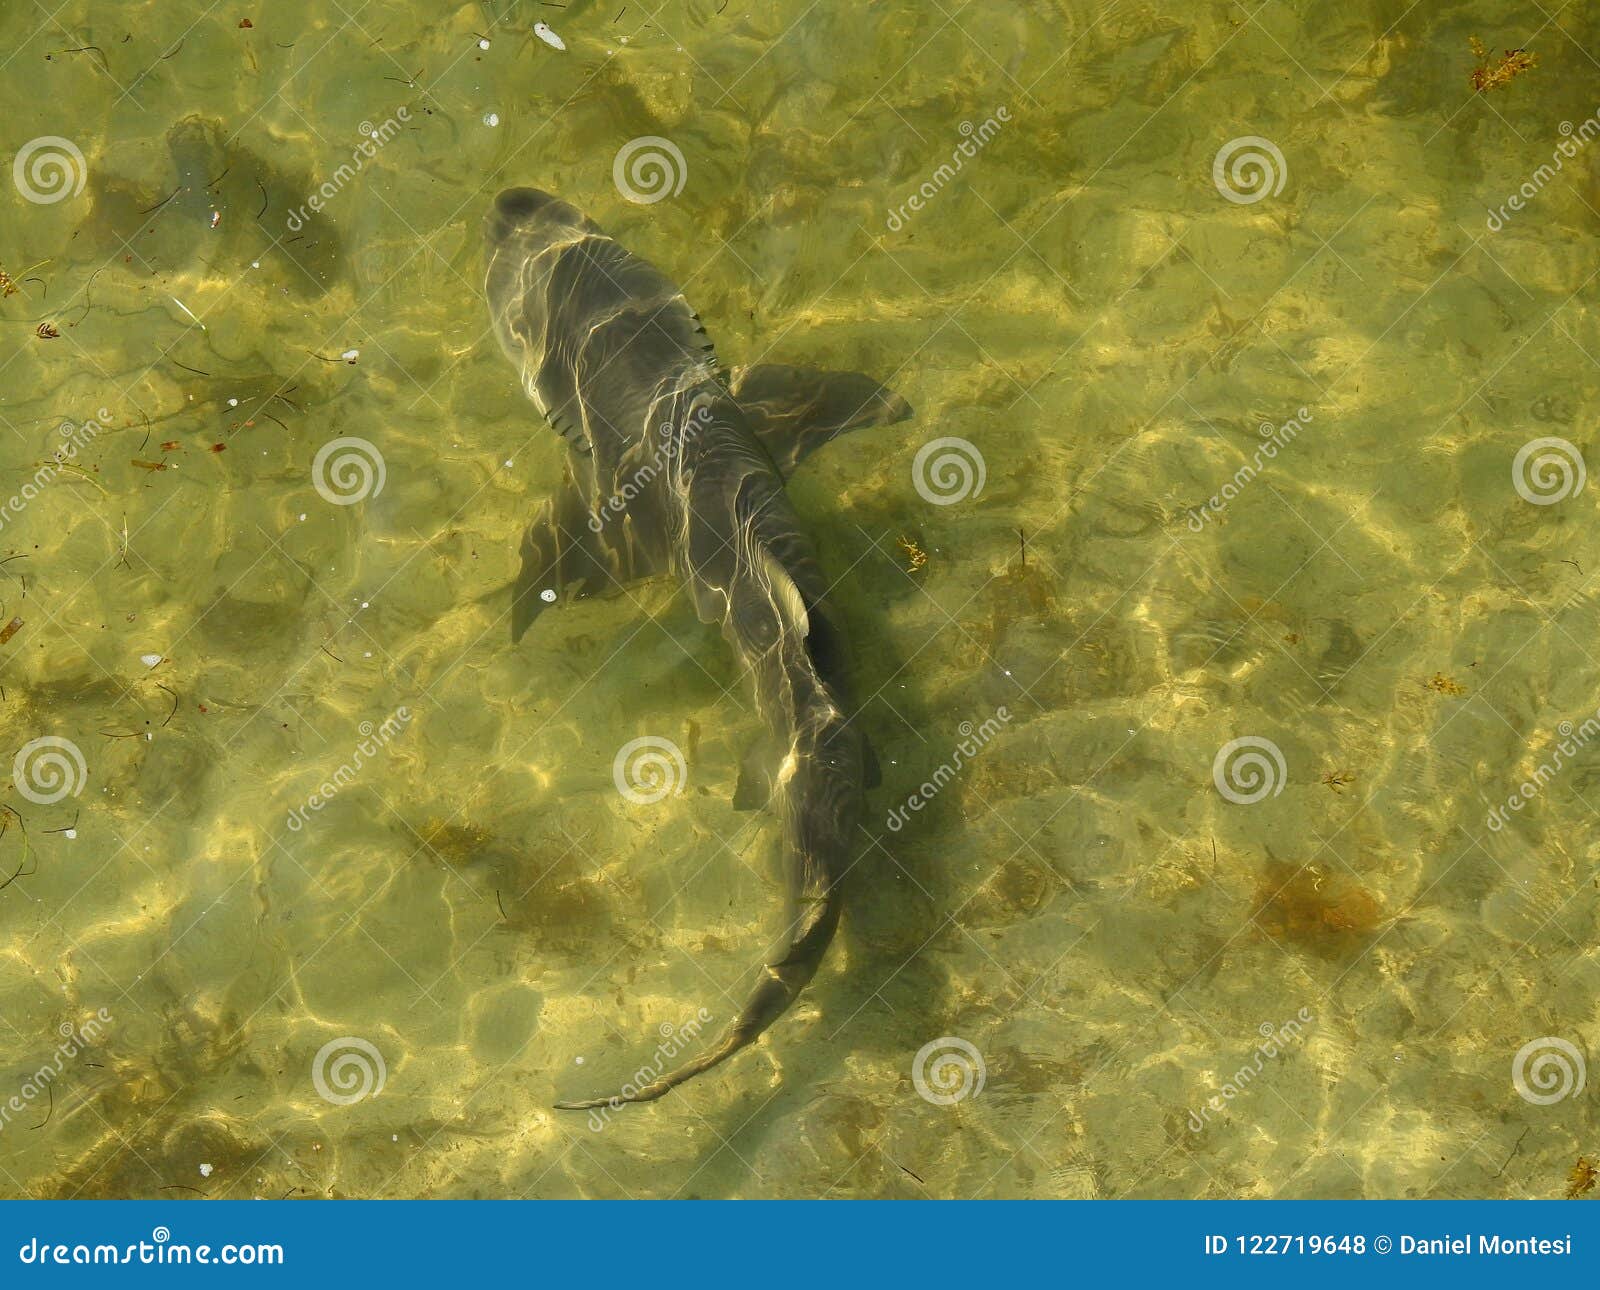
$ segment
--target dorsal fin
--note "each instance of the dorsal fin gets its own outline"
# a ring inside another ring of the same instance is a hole
[[[752,428],[786,479],[810,452],[840,434],[854,429],[895,423],[912,415],[909,403],[868,376],[853,372],[835,372],[779,365],[758,365],[734,371],[731,391]]]

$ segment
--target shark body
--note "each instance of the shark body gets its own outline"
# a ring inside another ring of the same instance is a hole
[[[543,609],[563,596],[590,594],[643,577],[669,573],[682,582],[703,622],[719,624],[752,682],[774,748],[765,765],[745,768],[734,805],[773,804],[783,821],[788,906],[784,928],[743,1008],[711,1047],[683,1065],[617,1095],[556,1104],[575,1110],[653,1100],[754,1042],[788,1008],[815,973],[840,921],[839,879],[851,860],[866,788],[876,783],[876,761],[857,724],[843,631],[814,551],[784,491],[785,479],[805,453],[848,429],[909,417],[906,402],[863,375],[762,364],[724,376],[700,321],[677,286],[655,267],[622,247],[572,206],[543,192],[521,188],[501,192],[486,220],[486,294],[494,329],[532,401],[568,443],[568,480],[526,531],[512,609],[513,640],[519,639]]]

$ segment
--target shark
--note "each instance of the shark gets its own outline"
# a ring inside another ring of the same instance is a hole
[[[603,1097],[556,1102],[558,1109],[577,1110],[655,1100],[749,1046],[785,1013],[815,975],[841,919],[841,878],[852,862],[866,791],[878,783],[877,761],[858,721],[845,631],[814,548],[786,493],[785,484],[803,458],[845,431],[900,422],[913,414],[907,401],[864,374],[766,363],[726,370],[681,289],[654,265],[623,247],[572,204],[534,188],[501,191],[485,219],[485,293],[494,331],[532,403],[567,444],[565,479],[526,528],[511,604],[511,637],[517,642],[549,606],[666,574],[680,582],[702,623],[718,625],[752,684],[766,736],[744,761],[732,802],[742,810],[770,804],[781,819],[786,906],[782,928],[740,1010],[711,1045],[682,1064]]]

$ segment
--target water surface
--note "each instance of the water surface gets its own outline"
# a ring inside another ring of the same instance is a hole
[[[0,623],[5,758],[46,737],[71,742],[66,797],[8,785],[0,1049],[0,1191],[29,1196],[1550,1196],[1593,1141],[1592,1093],[1552,1070],[1595,1044],[1596,781],[1596,495],[1538,461],[1587,454],[1598,403],[1595,301],[1600,30],[1583,6],[1266,3],[607,4],[289,3],[201,8],[160,0],[72,0],[0,13],[0,139],[8,160],[39,139],[67,140],[65,189],[4,187],[1,417]],[[740,755],[759,726],[728,649],[664,581],[550,612],[513,648],[507,620],[519,530],[562,478],[562,454],[487,334],[478,222],[507,184],[558,191],[683,284],[727,362],[788,361],[871,372],[913,402],[913,420],[829,444],[793,480],[855,638],[866,727],[884,763],[839,942],[801,1005],[757,1047],[666,1099],[596,1127],[549,1104],[614,1088],[675,1028],[735,1010],[778,916],[774,821],[730,806]],[[615,788],[617,750],[643,736],[671,741],[687,772],[674,795],[641,804]],[[977,1052],[983,1089],[946,1106],[918,1092],[918,1050],[953,1037]],[[666,139],[683,159],[660,201],[628,200],[613,161],[638,138]],[[984,482],[955,503],[918,486],[917,453],[937,438],[964,439]],[[315,484],[329,443],[371,444],[359,502]],[[1472,37],[1538,64],[1487,93],[1474,90]],[[1264,780],[1231,780],[1218,752],[1242,738]],[[1213,178],[1218,154],[1236,141],[1263,164]]]

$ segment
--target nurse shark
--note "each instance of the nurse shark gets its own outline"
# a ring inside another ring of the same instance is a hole
[[[864,375],[769,364],[724,373],[699,318],[675,283],[564,201],[532,188],[502,191],[486,219],[486,294],[494,330],[532,402],[568,444],[567,479],[526,530],[511,607],[514,642],[551,603],[668,573],[685,587],[702,622],[718,624],[749,675],[770,740],[746,762],[733,801],[741,809],[770,801],[781,818],[788,905],[783,929],[744,1006],[714,1044],[684,1064],[605,1097],[556,1103],[563,1110],[651,1101],[748,1046],[783,1014],[815,974],[841,918],[840,879],[852,859],[866,789],[877,784],[877,762],[857,722],[844,633],[814,549],[785,493],[785,481],[806,454],[846,430],[901,421],[912,414],[907,402]]]

